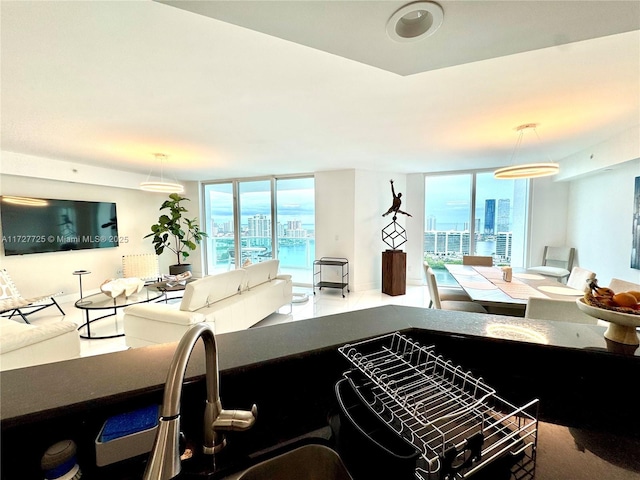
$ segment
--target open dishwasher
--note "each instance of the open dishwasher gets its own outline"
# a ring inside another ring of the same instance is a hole
[[[438,355],[432,346],[422,346],[398,332],[388,335],[340,347],[339,352],[350,362],[351,367],[336,386],[336,393],[343,412],[359,431],[372,438],[386,435],[402,439],[402,443],[415,451],[415,456],[406,455],[402,457],[411,460],[411,477],[420,480],[447,480],[473,478],[509,479],[514,480],[534,478],[538,423],[538,399],[519,407],[515,406],[496,395],[495,391],[480,378],[475,378],[467,371]],[[369,455],[371,462],[384,463],[377,454]]]

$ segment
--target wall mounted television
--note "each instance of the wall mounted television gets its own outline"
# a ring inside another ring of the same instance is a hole
[[[116,203],[7,196],[0,196],[0,216],[2,231],[2,240],[5,256],[87,249],[117,247],[119,243],[116,207]]]

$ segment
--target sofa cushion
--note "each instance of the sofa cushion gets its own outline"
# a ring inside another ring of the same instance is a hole
[[[72,331],[76,330],[76,324],[70,321],[62,321],[41,326],[23,324],[10,320],[5,323],[4,320],[0,328],[1,328],[0,354],[4,354],[24,347],[30,345],[48,340]]]
[[[36,328],[36,326],[31,324],[24,323],[20,317],[16,315],[16,319],[14,320],[4,317],[0,317],[0,333],[2,337],[31,329]]]
[[[279,264],[279,260],[269,260],[266,261],[250,265],[244,268],[247,274],[245,285],[243,289],[249,289],[276,278],[278,273]]]
[[[170,323],[182,325],[191,325],[205,321],[205,317],[202,313],[194,312],[180,311],[173,308],[169,305],[161,304],[148,304],[138,304],[127,307],[124,310],[125,315],[131,317],[152,318],[159,322]]]
[[[242,269],[236,269],[224,273],[208,276],[187,284],[183,298],[180,306],[180,310],[193,312],[199,309],[236,294],[240,291],[242,285],[245,281],[246,272]]]

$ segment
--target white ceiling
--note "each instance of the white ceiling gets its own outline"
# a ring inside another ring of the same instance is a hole
[[[445,21],[434,35],[415,43],[396,43],[385,35],[386,20],[404,3],[395,1],[277,1],[179,2],[181,8],[145,0],[128,1],[1,1],[1,149],[13,152],[148,173],[155,163],[153,152],[168,153],[170,170],[183,180],[228,178],[354,168],[408,173],[494,167],[509,163],[516,139],[515,126],[537,122],[542,148],[535,138],[525,139],[517,161],[525,161],[529,152],[559,160],[640,124],[640,1],[497,1],[441,1]],[[206,16],[190,12],[184,8],[206,8]]]

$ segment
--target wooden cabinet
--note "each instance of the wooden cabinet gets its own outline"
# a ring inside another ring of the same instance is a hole
[[[382,292],[391,296],[404,295],[406,292],[406,253],[400,250],[387,250],[382,253]]]

